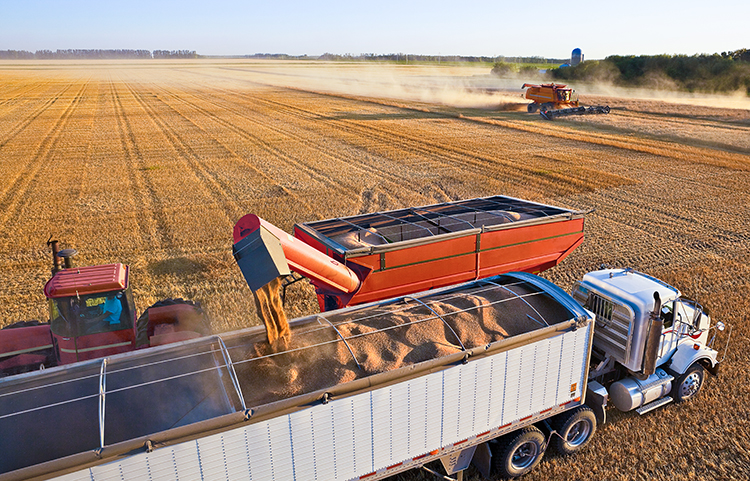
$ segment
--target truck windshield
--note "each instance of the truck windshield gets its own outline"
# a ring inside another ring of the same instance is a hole
[[[124,291],[101,293],[76,297],[54,298],[49,300],[51,328],[54,333],[63,336],[69,337],[86,335],[132,328],[132,300],[128,292]]]

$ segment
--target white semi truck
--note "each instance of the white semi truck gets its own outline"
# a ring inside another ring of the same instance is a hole
[[[0,379],[0,480],[39,479],[87,480],[122,479],[377,480],[440,460],[447,476],[459,478],[471,462],[486,477],[518,477],[536,467],[549,445],[566,454],[582,449],[593,436],[610,400],[619,410],[645,412],[673,400],[680,402],[696,396],[703,384],[705,371],[716,373],[721,361],[713,344],[721,323],[713,326],[706,310],[663,282],[632,270],[606,269],[586,274],[570,295],[548,281],[528,273],[513,273],[292,320],[292,344],[283,353],[263,349],[264,331],[258,327]]]

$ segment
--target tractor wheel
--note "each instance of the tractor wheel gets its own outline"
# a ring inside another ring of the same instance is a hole
[[[545,451],[545,438],[542,432],[534,426],[530,426],[504,436],[498,440],[497,449],[493,450],[492,463],[495,471],[505,478],[517,478],[531,471],[541,460]]]
[[[32,320],[30,321],[19,321],[4,327],[1,329],[7,329],[27,327],[36,326],[46,324],[36,320]]]
[[[596,430],[596,418],[592,410],[587,406],[581,406],[576,409],[564,412],[554,417],[551,422],[552,426],[559,435],[553,437],[552,443],[558,452],[565,455],[571,454],[583,448],[590,440]]]
[[[150,309],[180,304],[192,306],[198,316],[195,316],[196,321],[190,325],[180,326],[179,330],[194,331],[203,335],[207,335],[211,334],[210,320],[201,307],[200,303],[180,298],[174,299],[170,298],[156,302],[142,313],[137,322],[136,347],[149,346],[149,335],[148,331],[149,325],[149,318],[148,314]]]
[[[674,381],[671,394],[675,402],[678,403],[691,399],[697,395],[701,388],[702,388],[705,376],[703,367],[699,364],[695,363],[688,368],[686,372],[678,377],[676,381]]]
[[[537,111],[538,109],[538,104],[534,103],[531,103],[527,105],[527,109],[528,113],[533,113]]]

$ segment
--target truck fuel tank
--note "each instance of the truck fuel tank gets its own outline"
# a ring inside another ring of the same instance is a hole
[[[644,380],[639,380],[634,377],[628,377],[612,384],[609,390],[609,397],[617,409],[621,411],[630,411],[638,408],[669,394],[671,390],[671,383],[674,378],[662,369],[657,368],[655,373]]]

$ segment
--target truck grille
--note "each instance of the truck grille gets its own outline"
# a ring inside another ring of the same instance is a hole
[[[632,336],[631,329],[633,314],[627,307],[619,304],[595,292],[589,290],[577,284],[573,292],[574,299],[581,305],[594,313],[596,317],[596,325],[594,333],[594,345],[624,365],[629,361]]]

